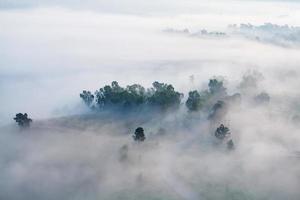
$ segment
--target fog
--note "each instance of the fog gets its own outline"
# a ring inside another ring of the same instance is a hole
[[[102,199],[279,199],[300,199],[300,148],[299,121],[300,111],[299,96],[300,51],[299,47],[300,5],[297,1],[191,1],[171,0],[144,2],[131,0],[121,1],[39,1],[10,1],[0,0],[0,90],[1,94],[0,123],[0,199]],[[81,90],[94,91],[115,80],[123,86],[138,83],[148,88],[155,80],[172,84],[176,90],[185,94],[180,109],[165,113],[156,112],[128,114],[109,112],[92,112],[79,97]],[[206,90],[209,79],[215,77],[222,78],[229,94],[240,93],[242,97],[241,104],[235,103],[229,106],[227,114],[219,121],[229,127],[236,148],[229,152],[223,144],[219,145],[213,134],[218,125],[207,119],[207,113],[189,113],[184,104],[190,90]],[[201,30],[226,32],[226,37],[194,37],[188,34],[166,32],[167,29],[178,30],[188,29],[191,34]],[[18,112],[27,113],[33,119],[32,126],[22,131],[12,119]],[[146,140],[140,144],[131,139],[135,129],[141,125],[145,130]],[[269,104],[259,104],[253,97],[265,91],[270,97]],[[241,29],[240,24],[249,24],[255,28],[249,32]],[[229,24],[238,24],[235,31],[229,31]],[[264,23],[271,23],[274,27],[270,29],[264,29]]]

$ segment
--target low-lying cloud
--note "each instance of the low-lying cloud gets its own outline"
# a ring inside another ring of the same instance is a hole
[[[299,6],[296,2],[241,2],[232,5],[226,1],[215,1],[210,4],[203,1],[187,3],[181,9],[182,1],[163,1],[162,6],[155,2],[141,5],[135,1],[131,4],[123,3],[124,7],[107,2],[107,7],[98,6],[90,1],[86,5],[76,2],[71,7],[70,2],[26,1],[22,7],[19,1],[2,2],[0,14],[0,88],[2,105],[0,109],[0,199],[147,199],[299,199],[299,124],[299,65],[300,61],[298,44]],[[95,91],[115,80],[121,85],[140,84],[147,88],[155,81],[172,84],[177,91],[184,93],[185,97],[179,109],[169,113],[144,113],[123,115],[114,113],[95,113],[86,107],[78,95],[84,90]],[[190,113],[184,104],[191,90],[206,90],[209,79],[214,77],[222,79],[229,95],[241,93],[241,103],[230,105],[221,123],[229,127],[236,150],[228,151],[225,144],[218,145],[214,132],[219,125],[210,122],[207,118],[208,113]],[[28,130],[20,130],[12,119],[18,112],[27,113],[34,120]],[[145,128],[146,141],[136,144],[131,136],[138,126]],[[179,34],[168,34],[162,31],[167,27],[177,30],[189,30]],[[202,30],[205,36],[195,37],[189,36]],[[228,28],[228,24],[237,24],[248,23],[256,25],[239,25]],[[215,35],[225,32],[221,37]]]
[[[193,32],[186,28],[184,29],[177,29],[169,28],[162,31],[168,33],[172,33],[185,36],[203,38],[203,37],[210,38],[214,38],[225,39],[231,37],[240,37],[254,41],[263,43],[276,45],[280,46],[285,47],[299,48],[300,42],[299,44],[300,38],[300,27],[295,27],[287,25],[280,25],[269,23],[265,23],[262,25],[257,25],[257,26],[250,24],[242,24],[238,25],[234,24],[229,25],[225,32],[217,31],[209,31],[205,29],[198,30]]]

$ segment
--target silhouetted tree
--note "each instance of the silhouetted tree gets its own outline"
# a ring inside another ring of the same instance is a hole
[[[145,139],[144,129],[142,127],[138,127],[135,131],[134,136],[133,134],[133,138],[135,141],[139,141],[140,142],[145,140],[146,138]]]
[[[215,134],[215,135],[218,139],[222,140],[224,139],[231,134],[228,127],[226,127],[222,124],[216,129]]]
[[[28,118],[28,117],[27,113],[21,114],[23,113],[18,113],[14,119],[18,124],[20,127],[29,127],[31,122],[32,122],[32,119]]]
[[[80,96],[85,103],[86,105],[91,106],[94,100],[94,95],[89,91],[83,90],[83,91],[80,95]]]

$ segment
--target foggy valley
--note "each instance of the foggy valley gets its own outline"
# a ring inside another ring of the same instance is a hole
[[[116,1],[96,0],[83,1],[15,0],[0,0],[0,88],[1,94],[0,121],[0,199],[7,200],[98,200],[214,200],[218,199],[239,200],[300,200],[300,89],[300,56],[300,5],[298,1],[277,1],[273,0],[259,1],[228,0],[198,1],[168,0],[145,2],[133,0]]]

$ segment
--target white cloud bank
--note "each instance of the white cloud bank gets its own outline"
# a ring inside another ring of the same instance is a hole
[[[19,1],[1,1],[0,22],[0,90],[1,94],[0,121],[1,126],[0,143],[0,197],[7,199],[129,199],[135,198],[192,199],[233,199],[299,199],[299,158],[293,153],[299,150],[298,126],[291,121],[299,114],[299,62],[299,49],[276,46],[240,38],[226,38],[226,40],[172,36],[161,32],[165,27],[186,28],[193,30],[205,29],[224,31],[228,24],[238,24],[242,23],[261,24],[265,22],[282,25],[300,26],[299,3],[269,2],[216,1],[211,3],[200,1],[168,1],[147,3],[135,1],[117,4],[114,0],[106,7],[102,4],[70,2],[62,3],[57,1],[53,3],[38,1],[37,7],[25,2],[23,8]],[[231,111],[226,122],[230,127],[238,148],[233,154],[225,155],[213,149],[210,132],[205,123],[194,123],[189,132],[173,118],[186,116],[170,116],[145,123],[133,120],[125,121],[121,119],[92,122],[93,127],[75,120],[39,121],[44,118],[85,112],[78,95],[84,89],[95,90],[113,80],[126,84],[139,83],[147,87],[155,80],[172,83],[176,89],[187,94],[189,89],[204,88],[209,77],[224,76],[229,92],[236,92],[244,73],[254,69],[262,73],[265,78],[259,83],[258,92],[267,91],[271,97],[271,104],[268,108],[252,107],[246,103],[239,109]],[[31,132],[19,132],[13,125],[7,126],[17,112],[27,112],[34,120]],[[133,145],[128,133],[141,124],[145,126],[148,142],[142,147]],[[159,139],[148,135],[164,124],[168,124],[169,133],[174,133],[175,137]],[[129,163],[119,161],[119,150],[124,144],[128,145]],[[190,82],[190,75],[194,75],[194,83]],[[142,188],[138,191],[134,190],[137,186]],[[140,160],[139,151],[144,155]]]

